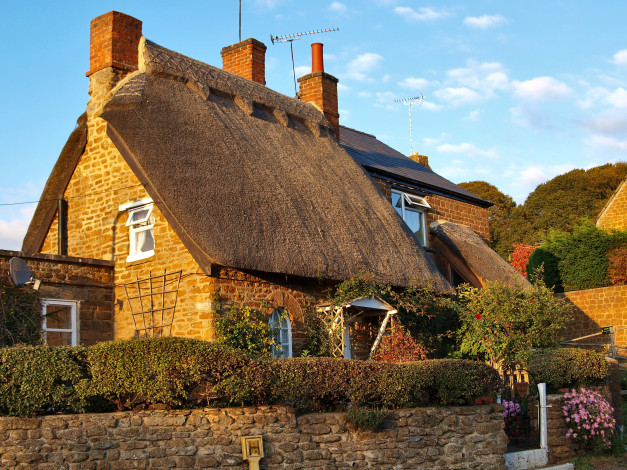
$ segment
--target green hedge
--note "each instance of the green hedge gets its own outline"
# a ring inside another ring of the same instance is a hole
[[[76,385],[87,376],[86,366],[87,352],[84,347],[15,346],[0,349],[0,415],[25,416],[55,411],[83,410],[87,402],[78,395]]]
[[[575,348],[557,348],[555,349],[537,350],[532,352],[527,368],[536,383],[546,383],[549,392],[555,392],[562,388],[569,388],[602,384],[606,380],[609,374],[609,370],[604,356],[593,351]]]
[[[53,411],[102,411],[131,409],[138,406],[161,404],[171,407],[244,405],[249,404],[289,404],[300,410],[327,410],[342,409],[346,406],[399,408],[412,406],[473,404],[478,397],[495,396],[501,385],[497,372],[482,362],[462,360],[432,360],[412,363],[396,364],[328,358],[267,359],[251,358],[243,352],[214,343],[182,338],[154,338],[101,343],[88,348],[46,347],[15,347],[0,349],[0,414],[25,416]]]

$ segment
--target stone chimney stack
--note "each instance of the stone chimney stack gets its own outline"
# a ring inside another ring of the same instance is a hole
[[[323,44],[315,42],[312,46],[312,73],[304,76],[298,79],[300,90],[299,96],[301,100],[312,104],[318,108],[325,116],[332,126],[336,136],[339,140],[339,120],[337,86],[338,78],[324,72],[323,55]]]
[[[429,164],[429,161],[428,156],[419,154],[420,153],[414,152],[409,156],[409,158],[422,165],[431,170],[431,168]]]
[[[236,44],[222,48],[221,53],[223,61],[223,70],[233,73],[258,83],[265,85],[265,60],[266,46],[261,42],[255,39],[250,38]]]

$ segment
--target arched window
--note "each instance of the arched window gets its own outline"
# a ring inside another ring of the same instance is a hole
[[[289,317],[284,308],[280,307],[274,310],[271,315],[268,323],[271,328],[275,329],[275,344],[279,345],[280,349],[275,349],[272,354],[276,357],[292,357],[292,344],[291,325]]]

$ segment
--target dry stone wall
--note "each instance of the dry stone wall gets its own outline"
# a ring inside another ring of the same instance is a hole
[[[503,430],[502,408],[499,404],[467,407],[423,408],[399,410],[390,413],[382,431],[375,433],[348,430],[344,413],[307,414],[297,418],[290,407],[258,407],[252,408],[130,412],[106,414],[61,415],[32,418],[0,418],[0,467],[8,469],[64,469],[73,470],[187,468],[249,468],[242,458],[240,436],[263,435],[265,457],[260,467],[270,469],[332,469],[347,468],[448,470],[453,469],[505,469],[503,455],[508,441]]]

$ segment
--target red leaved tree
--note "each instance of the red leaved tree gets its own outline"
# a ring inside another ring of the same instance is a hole
[[[533,245],[513,244],[515,249],[510,258],[510,264],[521,274],[527,278],[527,266],[529,262],[529,257],[537,247]]]

